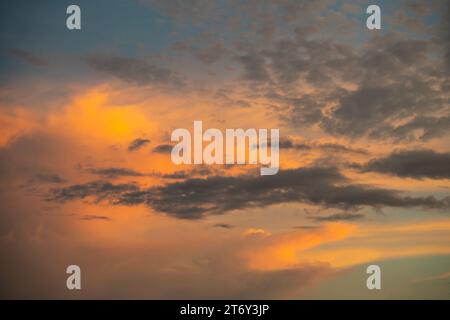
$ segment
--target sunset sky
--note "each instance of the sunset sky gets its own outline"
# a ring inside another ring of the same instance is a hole
[[[332,0],[215,1],[199,0],[115,0],[37,1],[9,0],[0,2],[0,298],[284,299],[450,299],[450,91],[449,0],[348,1]],[[174,165],[171,160],[171,132],[179,127],[192,131],[194,119],[203,121],[203,128],[280,129],[280,169],[277,175],[260,176],[259,165]],[[66,267],[75,264],[82,269],[82,291],[69,291],[66,287]],[[366,29],[366,8],[372,3],[381,7],[382,30]],[[368,290],[366,268],[373,263],[382,267],[382,290]],[[66,29],[66,8],[73,3],[81,8],[81,30]]]

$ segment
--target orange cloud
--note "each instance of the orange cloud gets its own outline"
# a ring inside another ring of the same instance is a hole
[[[308,249],[316,247],[322,244],[341,240],[347,237],[356,230],[356,226],[345,223],[331,223],[325,225],[319,229],[315,230],[301,231],[295,231],[283,234],[279,234],[267,237],[258,243],[252,244],[248,250],[244,253],[244,257],[248,262],[248,266],[253,269],[267,270],[282,269],[288,268],[305,261],[302,252]]]
[[[317,229],[305,230],[273,235],[267,235],[263,238],[257,237],[251,238],[243,252],[243,256],[249,268],[261,270],[269,270],[286,269],[304,263],[313,263],[322,262],[329,263],[334,267],[347,267],[367,262],[407,256],[414,256],[438,254],[450,254],[450,249],[448,245],[450,230],[450,221],[445,220],[423,222],[385,226],[378,225],[372,226],[356,225],[345,223],[333,223],[327,224]]]
[[[81,139],[85,142],[90,142],[97,141],[115,143],[127,143],[133,139],[138,135],[143,133],[150,134],[155,131],[156,127],[139,106],[131,105],[120,106],[109,105],[108,100],[109,96],[107,90],[100,88],[96,88],[74,98],[72,103],[65,107],[61,113],[50,114],[48,118],[48,123],[50,127],[75,136],[76,138]]]

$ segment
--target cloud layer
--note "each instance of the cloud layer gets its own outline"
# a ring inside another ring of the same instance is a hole
[[[198,219],[210,214],[221,214],[234,210],[240,210],[253,207],[265,207],[271,205],[292,202],[298,202],[343,209],[357,209],[361,207],[368,206],[373,208],[394,207],[406,208],[417,207],[447,211],[450,209],[450,196],[439,200],[433,196],[421,197],[407,196],[398,191],[394,190],[363,185],[353,184],[335,168],[312,167],[287,170],[282,170],[276,175],[272,177],[244,175],[235,177],[225,176],[211,176],[203,179],[197,178],[189,178],[181,182],[170,183],[166,185],[142,189],[135,184],[113,184],[108,182],[98,181],[61,188],[54,188],[47,199],[62,202],[72,200],[90,198],[97,202],[106,200],[113,204],[126,205],[131,206],[141,204],[148,205],[156,211],[166,213],[175,217],[185,219]]]

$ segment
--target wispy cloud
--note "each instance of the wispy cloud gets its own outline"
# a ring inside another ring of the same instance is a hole
[[[38,67],[44,67],[48,66],[48,62],[44,59],[37,55],[25,50],[14,48],[10,48],[7,50],[10,55],[15,57],[33,66]]]

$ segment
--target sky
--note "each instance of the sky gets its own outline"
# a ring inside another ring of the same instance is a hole
[[[334,299],[450,299],[450,163],[449,0],[344,1],[334,0],[302,1],[111,0],[39,1],[8,0],[0,2],[0,297],[4,299]],[[175,165],[171,160],[171,133],[180,127],[192,131],[194,120],[202,120],[204,128],[280,129],[280,170],[276,175],[260,176],[259,165]],[[82,290],[66,289],[66,267],[78,264],[82,275]],[[81,8],[81,30],[66,29],[66,8],[73,3]],[[367,290],[367,267],[374,264],[381,267],[382,290]],[[373,3],[381,7],[381,30],[368,30],[366,8]]]

